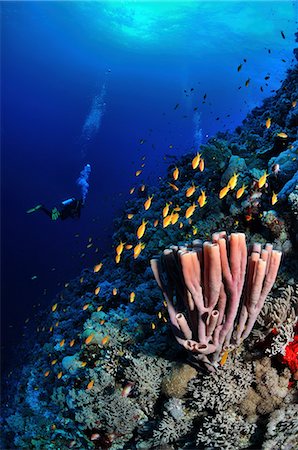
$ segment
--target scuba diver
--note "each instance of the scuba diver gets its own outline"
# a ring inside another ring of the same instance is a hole
[[[39,204],[33,208],[29,209],[26,214],[29,214],[38,211],[42,211],[54,221],[58,219],[64,220],[68,218],[80,218],[81,213],[81,209],[85,202],[89,187],[88,179],[91,171],[91,167],[90,164],[86,164],[84,168],[80,173],[80,175],[76,182],[81,189],[82,195],[81,199],[70,198],[62,202],[59,206],[52,209],[51,210],[47,208],[42,204]]]
[[[45,207],[44,205],[40,204],[32,208],[27,211],[28,214],[37,211],[43,211],[47,215],[54,221],[58,219],[64,220],[68,218],[80,218],[81,210],[83,204],[83,200],[81,199],[78,200],[74,198],[70,198],[62,202],[59,207],[55,207],[51,210]]]

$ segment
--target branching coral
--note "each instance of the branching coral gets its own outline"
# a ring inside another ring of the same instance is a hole
[[[275,411],[270,415],[269,422],[267,426],[267,432],[265,437],[265,441],[263,445],[262,450],[268,450],[293,449],[298,448],[298,407],[297,403],[292,405],[287,405],[280,409]],[[291,431],[289,434],[289,429]]]
[[[194,241],[192,248],[173,246],[163,252],[162,256],[151,260],[151,265],[155,278],[165,297],[173,331],[177,341],[181,345],[187,350],[193,364],[202,365],[210,371],[214,371],[223,351],[233,348],[241,343],[250,333],[267,296],[273,286],[278,270],[281,258],[281,252],[273,250],[271,244],[266,244],[265,250],[257,242],[253,245],[251,254],[248,258],[245,237],[244,233],[234,233],[227,239],[225,232],[212,234],[212,242]]]
[[[249,448],[250,439],[256,427],[256,425],[248,423],[241,415],[237,414],[232,410],[222,411],[213,417],[209,417],[205,418],[201,429],[197,436],[197,445],[200,446],[204,444],[203,448],[215,450],[225,449],[229,450],[245,448]]]

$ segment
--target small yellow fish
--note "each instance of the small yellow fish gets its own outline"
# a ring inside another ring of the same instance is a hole
[[[97,312],[100,312],[102,310],[103,306],[104,305],[101,305],[97,307]]]
[[[297,104],[297,101],[295,100],[293,101],[292,102],[292,107],[295,108]]]
[[[192,168],[195,170],[198,166],[200,162],[201,154],[197,152],[196,156],[193,158],[192,163]]]
[[[167,318],[165,317],[163,317],[163,320],[166,324],[167,322]]]
[[[166,217],[168,215],[169,209],[169,205],[171,204],[167,203],[166,203],[165,207],[163,209],[162,213],[163,217]]]
[[[174,212],[172,212],[171,217],[172,215],[171,224],[173,225],[177,222],[179,218],[179,214]]]
[[[178,167],[175,167],[174,171],[173,172],[173,177],[175,181],[178,179],[179,175],[179,171]]]
[[[142,193],[143,191],[144,193],[144,191],[146,187],[145,185],[142,185],[140,189]]]
[[[205,165],[204,160],[205,159],[201,158],[199,164],[199,169],[201,172],[204,171]]]
[[[56,328],[57,327],[59,326],[59,322],[58,320],[55,324]]]
[[[151,326],[151,327],[153,331],[156,327],[156,326],[152,321]]]
[[[62,339],[59,344],[61,348],[62,347],[63,347],[65,343],[65,339]]]
[[[155,220],[153,225],[155,226],[153,227],[157,227],[157,226],[159,222],[159,220],[157,219]]]
[[[244,192],[247,187],[247,186],[243,184],[241,188],[238,189],[236,193],[236,198],[238,199],[242,197],[240,196],[242,196]]]
[[[94,292],[95,296],[96,294],[97,296],[100,291],[100,286],[96,287],[96,288]]]
[[[82,284],[84,280],[84,277],[81,277],[80,280],[81,285]]]
[[[192,229],[193,235],[196,235],[198,231],[198,228],[195,226],[193,226]]]
[[[196,187],[193,183],[192,186],[188,188],[186,192],[186,196],[187,198],[191,197],[194,193],[196,189]]]
[[[168,182],[169,186],[173,188],[174,189],[172,190],[179,191],[179,189],[175,184]]]
[[[257,183],[258,183],[258,188],[262,188],[265,184],[268,176],[270,175],[266,173],[268,172],[265,171],[264,173],[259,179]]]
[[[160,310],[158,313],[158,318],[161,319],[162,318],[162,314]]]
[[[85,340],[85,344],[88,345],[93,339],[94,338],[94,334],[90,334]]]
[[[117,255],[121,255],[121,254],[123,251],[125,243],[124,244],[121,240],[119,244],[116,248],[116,253]]]
[[[103,325],[105,321],[103,318],[101,321],[100,319],[100,325]]]
[[[185,218],[187,219],[192,216],[195,210],[195,209],[197,206],[194,202],[192,205],[188,207],[185,214]]]
[[[109,336],[105,336],[101,341],[101,345],[103,345],[103,346],[108,343],[108,342],[110,338]]]
[[[55,312],[57,308],[57,305],[59,304],[55,303],[52,307],[52,312]]]
[[[284,139],[288,138],[288,135],[286,133],[282,132],[281,132],[277,134],[277,136]]]
[[[224,187],[223,187],[220,192],[219,194],[219,198],[221,199],[225,197],[229,191],[229,189],[230,189],[228,185]]]
[[[112,294],[115,296],[117,295],[117,288],[113,288]]]
[[[83,307],[83,311],[87,310],[90,305],[89,303],[85,304]]]
[[[86,390],[88,390],[92,389],[94,384],[94,380],[91,380],[88,384]]]
[[[117,265],[120,261],[121,257],[120,253],[118,256],[118,253],[115,257],[115,261]]]
[[[125,249],[129,250],[134,246],[131,244],[127,244],[125,247]]]
[[[58,379],[62,379],[61,378],[63,374],[63,373],[64,372],[60,371],[57,376]]]
[[[267,129],[269,129],[271,125],[271,118],[267,118],[267,119],[265,124]]]
[[[151,197],[150,195],[144,203],[144,209],[147,210],[151,207],[152,200],[153,198],[153,194]]]
[[[84,367],[88,364],[87,363],[86,361],[82,361],[81,364],[82,367]]]
[[[223,366],[225,363],[228,357],[229,351],[227,350],[226,349],[220,361],[220,365]]]
[[[132,219],[134,216],[135,215],[131,213],[130,212],[127,216],[128,219]]]
[[[138,227],[137,234],[138,239],[141,239],[145,232],[146,225],[148,222],[143,219],[141,225]]]
[[[48,377],[50,373],[50,372],[48,369],[44,374],[45,377]]]
[[[94,273],[96,273],[100,271],[103,265],[103,263],[100,263],[94,266]]]
[[[135,190],[135,187],[132,187],[129,192],[131,193],[129,194],[133,194]]]
[[[140,242],[134,247],[134,259],[137,259],[140,254],[142,250],[143,249],[145,248],[145,244]]]
[[[236,185],[238,180],[239,174],[235,173],[234,174],[230,179],[227,185],[232,191],[234,189]]]
[[[271,200],[271,204],[273,205],[277,203],[278,199],[278,198],[277,194],[273,192]]]
[[[180,229],[183,228],[183,223],[181,222],[179,222],[179,227]]]
[[[135,292],[131,292],[130,295],[130,299],[129,297],[130,303],[134,302],[135,298]]]
[[[201,194],[198,199],[199,206],[202,208],[207,203],[205,191],[201,190]]]
[[[72,339],[70,342],[69,346],[72,347],[73,347],[73,346],[75,343],[75,339]]]
[[[172,214],[167,216],[163,219],[163,228],[165,228],[171,224],[172,218]]]
[[[135,174],[137,178],[142,172],[142,170],[137,170],[139,171],[135,171],[137,172]]]
[[[56,359],[55,359],[51,361],[51,365],[55,365],[56,364],[58,360]]]
[[[50,333],[51,332],[53,331],[53,327],[52,325],[49,329]]]

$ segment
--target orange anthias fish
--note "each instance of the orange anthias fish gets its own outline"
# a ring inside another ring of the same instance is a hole
[[[131,292],[130,295],[130,299],[129,297],[130,303],[134,302],[135,298],[135,292]]]
[[[89,305],[89,303],[88,303],[84,305],[83,308],[84,311],[88,309]]]
[[[113,288],[112,292],[113,296],[116,296],[118,291],[117,292],[117,288]]]
[[[137,178],[142,172],[142,170],[137,170],[139,171],[135,171],[137,172],[135,174]]]
[[[121,257],[121,255],[120,254],[116,254],[115,259],[116,264],[120,263]]]
[[[142,250],[143,249],[145,248],[145,244],[140,242],[134,247],[134,259],[137,259],[140,254]]]
[[[93,388],[94,384],[94,380],[91,380],[88,384],[86,390],[89,390]]]
[[[164,216],[163,223],[163,228],[165,228],[171,224],[172,219],[172,215],[173,213],[169,215],[165,217]]]
[[[159,221],[157,218],[154,222],[154,227],[158,227],[157,226],[159,222]]]
[[[134,214],[129,213],[127,216],[128,219],[132,219],[134,216]]]
[[[162,214],[164,218],[168,215],[169,209],[169,205],[171,204],[167,203],[166,203],[165,207],[163,209]]]
[[[195,170],[198,166],[200,162],[201,154],[199,153],[198,152],[194,158],[193,157],[192,164],[192,168]]]
[[[238,189],[236,193],[236,198],[238,199],[242,197],[240,196],[242,196],[244,192],[247,187],[246,185],[245,187],[244,183],[241,188]]]
[[[171,222],[173,226],[176,222],[177,222],[179,218],[179,214],[175,212],[172,212],[171,216],[172,216]]]
[[[150,195],[146,201],[145,200],[144,206],[145,210],[148,210],[151,206],[152,201],[153,197],[153,194],[151,197]]]
[[[219,194],[219,198],[221,199],[225,197],[229,191],[229,189],[230,189],[228,185],[224,187],[223,187],[220,192]]]
[[[143,219],[141,225],[138,227],[137,234],[138,239],[141,239],[145,232],[146,225],[148,222]]]
[[[98,295],[98,294],[100,291],[100,286],[99,286],[95,289],[94,294],[97,295]]]
[[[277,134],[277,136],[283,139],[284,139],[288,138],[288,135],[286,134],[287,133],[281,132]]]
[[[205,165],[204,160],[205,159],[201,158],[199,164],[199,169],[201,172],[204,171]]]
[[[173,172],[173,177],[175,181],[178,179],[179,175],[179,171],[178,167],[175,167],[174,171]]]
[[[225,363],[228,357],[229,352],[228,350],[224,350],[226,351],[224,352],[222,357],[220,361],[220,365],[223,366]]]
[[[59,304],[55,303],[52,307],[52,312],[55,312],[57,308],[57,305]]]
[[[71,340],[69,346],[70,344],[70,348],[71,346],[72,348],[75,343],[75,339],[73,339]]]
[[[185,214],[185,218],[187,219],[192,216],[195,210],[195,209],[197,206],[194,202],[192,205],[188,207]]]
[[[179,189],[175,184],[168,182],[169,186],[172,187],[173,190],[178,191],[179,191]]]
[[[238,180],[239,174],[235,173],[234,174],[230,179],[227,185],[232,191],[234,189],[236,185]]]
[[[188,198],[192,196],[194,193],[196,189],[196,187],[193,183],[192,186],[187,189],[186,193],[186,197],[188,197]]]
[[[130,190],[130,194],[133,194],[135,190],[135,187],[132,187]]]
[[[265,184],[268,176],[270,175],[268,174],[267,174],[266,170],[262,176],[261,176],[257,182],[258,184],[258,188],[262,188]]]
[[[121,255],[121,254],[123,251],[125,243],[124,244],[121,240],[119,244],[116,248],[116,253],[117,255]]]
[[[267,129],[269,129],[271,125],[271,118],[269,118],[267,119],[265,124]]]
[[[85,344],[88,345],[93,339],[94,338],[94,334],[90,334],[85,340]]]
[[[61,340],[59,345],[61,346],[59,347],[63,347],[65,343],[65,339],[63,339]]]
[[[277,203],[278,199],[278,197],[276,193],[274,192],[273,192],[271,200],[271,204],[273,205]]]
[[[128,250],[129,250],[134,246],[132,244],[128,244],[124,247]]]
[[[101,343],[103,346],[108,343],[108,342],[110,338],[109,336],[105,336],[101,341]]]
[[[201,194],[198,199],[198,202],[201,208],[207,203],[205,191],[201,190]]]
[[[96,273],[100,271],[103,265],[103,263],[100,263],[95,266],[94,267],[94,273]]]

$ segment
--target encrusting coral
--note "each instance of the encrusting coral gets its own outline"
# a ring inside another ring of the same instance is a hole
[[[267,243],[264,250],[257,242],[253,245],[251,254],[247,258],[247,248],[244,233],[232,233],[228,239],[225,232],[212,234],[212,242],[194,241],[192,249],[185,247],[172,247],[164,251],[161,257],[152,259],[151,265],[155,278],[165,297],[173,331],[177,341],[190,353],[190,362],[205,366],[209,371],[213,371],[222,355],[222,351],[230,350],[239,345],[250,333],[267,296],[271,289],[276,278],[281,258],[281,252],[272,249],[272,245]],[[176,302],[174,306],[174,293]]]

